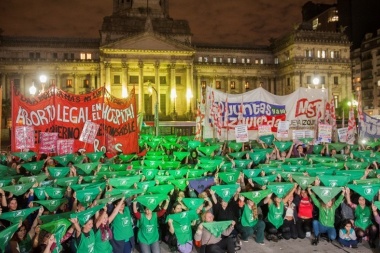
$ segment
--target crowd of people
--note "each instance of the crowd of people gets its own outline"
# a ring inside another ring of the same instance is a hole
[[[147,135],[141,137],[139,154],[116,154],[83,151],[67,155],[37,154],[33,152],[3,152],[0,168],[0,252],[22,253],[79,252],[118,252],[129,253],[136,249],[143,253],[160,253],[160,243],[166,243],[172,252],[189,253],[196,247],[203,253],[238,252],[248,240],[253,240],[259,245],[265,245],[266,240],[276,242],[280,240],[307,239],[316,247],[321,239],[339,242],[342,247],[358,248],[366,240],[372,249],[377,246],[380,201],[380,177],[377,173],[380,143],[375,140],[364,145],[350,145],[342,143],[316,144],[310,139],[291,141],[277,141],[271,136],[265,136],[257,141],[246,143],[227,141],[220,143],[210,140],[198,141],[187,137],[165,136],[159,138]]]

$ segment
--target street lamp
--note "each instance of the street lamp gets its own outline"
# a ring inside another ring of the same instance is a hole
[[[159,134],[159,121],[158,108],[159,104],[158,99],[158,93],[156,89],[150,84],[152,83],[149,83],[148,88],[149,92],[152,94],[153,90],[155,92],[156,96],[155,113],[155,117],[154,119],[156,131],[156,136],[160,135]]]
[[[34,82],[33,82],[31,87],[29,88],[29,92],[33,97],[35,95],[37,90],[34,84]]]

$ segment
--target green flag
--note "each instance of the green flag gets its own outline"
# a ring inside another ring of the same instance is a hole
[[[256,177],[260,174],[261,170],[259,169],[244,169],[243,172],[246,178],[249,179]]]
[[[32,207],[34,208],[30,208],[19,210],[8,212],[3,213],[0,215],[0,219],[6,220],[11,222],[12,223],[16,223],[20,221],[20,220],[24,221],[29,215],[39,209],[41,207]]]
[[[235,159],[241,159],[249,152],[245,151],[242,151],[244,152],[233,152],[228,154],[228,156],[233,157]]]
[[[101,188],[103,190],[105,189],[106,183],[104,182],[100,182],[102,183],[93,183],[81,184],[71,185],[70,187],[75,191],[87,189],[94,188]]]
[[[302,143],[307,145],[311,143],[314,139],[315,138],[299,138],[299,141],[303,142]]]
[[[175,151],[177,152],[173,152],[173,154],[175,158],[175,160],[182,161],[182,160],[190,155],[190,152],[183,152]]]
[[[329,145],[328,143],[329,149],[329,150],[333,150],[334,149],[338,152],[339,152],[344,149],[347,145],[346,143],[330,143]]]
[[[0,188],[2,188],[2,187],[10,185],[12,182],[13,178],[2,178],[4,179],[0,179]]]
[[[36,156],[36,153],[34,152],[13,152],[12,155],[18,157],[23,160],[26,161],[27,161],[34,156]]]
[[[168,198],[168,196],[163,194],[155,194],[153,195],[141,195],[136,198],[136,201],[153,211],[161,202]]]
[[[39,183],[45,180],[48,177],[44,174],[37,174],[39,175],[25,177],[21,177],[18,181],[18,183],[28,184],[29,183],[34,183],[38,182]]]
[[[104,154],[103,152],[94,152],[90,153],[86,153],[85,155],[89,158],[92,163],[96,163],[99,162],[100,158],[101,158],[105,155]]]
[[[206,222],[202,223],[203,227],[206,229],[213,235],[217,238],[219,238],[224,231],[232,224],[232,221],[219,221],[217,222]]]
[[[369,163],[367,162],[346,162],[345,164],[348,169],[353,170],[359,170],[363,169],[363,170],[367,168],[369,165]]]
[[[3,190],[9,192],[13,193],[14,195],[19,196],[23,194],[31,188],[34,184],[35,183],[28,183],[26,184],[21,184],[13,185],[2,187]]]
[[[199,141],[194,140],[190,141],[188,143],[188,149],[191,150],[196,149],[196,148],[201,146],[203,144]]]
[[[1,252],[5,252],[5,249],[8,244],[10,240],[13,236],[14,234],[18,229],[18,223],[14,224],[5,229],[0,232],[0,246]]]
[[[142,181],[144,182],[139,182],[138,181],[137,186],[139,189],[143,189],[145,191],[149,188],[154,186],[155,184],[156,186],[156,182],[154,181]]]
[[[56,247],[58,247],[58,252],[61,247],[62,247],[60,242],[66,233],[66,232],[71,225],[71,223],[69,220],[65,219],[61,219],[44,224],[43,224],[39,227],[43,230],[47,231],[52,234],[54,234],[56,241],[57,242]]]
[[[70,215],[75,212],[65,212],[63,213],[59,213],[48,215],[43,215],[39,217],[43,224],[47,223],[61,219],[70,219]]]
[[[286,196],[289,192],[290,190],[294,188],[294,183],[285,183],[281,182],[279,183],[269,183],[267,186],[267,188],[271,190],[277,197],[282,198]]]
[[[240,160],[234,160],[235,164],[235,167],[238,168],[243,169],[247,169],[247,167],[251,164],[252,164],[253,161],[251,160],[242,160],[238,159]]]
[[[285,161],[285,163],[293,165],[305,165],[309,163],[305,158],[286,158]]]
[[[70,186],[73,184],[74,184],[74,185],[78,183],[79,178],[78,176],[76,177],[70,177],[60,178],[55,180],[55,183],[59,186],[65,187]]]
[[[274,144],[280,152],[288,151],[292,145],[294,143],[291,141],[275,141],[273,142]]]
[[[362,150],[360,151],[351,151],[352,154],[354,158],[359,158],[359,159],[367,156],[371,156],[372,155],[372,151],[370,150]]]
[[[30,162],[21,164],[24,169],[25,167],[25,169],[33,174],[39,174],[42,169],[44,165],[44,161],[38,161],[36,162]]]
[[[228,144],[228,147],[232,150],[234,151],[232,152],[237,152],[241,150],[243,146],[243,143],[231,142]]]
[[[328,169],[320,167],[316,167],[314,168],[308,168],[306,171],[309,175],[313,177],[321,175],[333,175],[335,171],[335,169]]]
[[[186,207],[190,210],[195,210],[199,208],[204,202],[204,199],[196,198],[183,198],[182,201]]]
[[[34,194],[39,200],[43,200],[46,199],[46,194],[47,194],[45,190],[47,188],[45,187],[35,187],[37,188],[33,188],[34,192]]]
[[[156,175],[154,180],[157,181],[158,181],[159,184],[166,184],[170,181],[175,179],[171,176],[162,176]]]
[[[123,161],[121,162],[128,162],[134,158],[138,156],[135,154],[121,154],[117,157],[121,158],[119,159]]]
[[[352,190],[359,194],[359,195],[363,197],[369,201],[372,202],[374,197],[378,192],[380,188],[380,184],[366,185],[362,185],[348,184],[347,186]]]
[[[274,135],[272,134],[268,135],[264,135],[259,137],[259,141],[260,140],[265,143],[265,144],[269,146],[272,145],[272,144],[274,140]]]
[[[71,214],[70,217],[71,218],[77,218],[79,223],[81,226],[85,225],[90,218],[95,215],[96,211],[97,212],[105,206],[101,205],[97,205],[97,206],[87,209],[84,211],[76,213]]]
[[[148,168],[152,169],[156,169],[164,162],[161,160],[149,160],[145,159],[144,162],[144,163]]]
[[[327,157],[317,156],[313,156],[315,157],[311,157],[310,156],[309,161],[312,161],[312,163],[333,163],[337,161],[337,159],[333,157]]]
[[[257,177],[252,178],[252,180],[261,185],[265,185],[269,183],[269,182],[273,182],[276,179],[277,175],[269,175],[271,176]]]
[[[221,147],[218,145],[213,145],[215,146],[210,146],[198,147],[199,152],[200,151],[207,156],[211,156],[212,153],[215,153],[213,152],[217,150]]]
[[[299,170],[300,166],[298,165],[292,165],[282,164],[280,167],[280,169],[284,170],[282,171],[291,172],[295,172]]]
[[[68,202],[68,200],[66,199],[48,199],[50,200],[46,200],[32,201],[34,202],[44,206],[46,208],[51,212],[55,211],[56,210],[63,204]]]
[[[140,181],[141,177],[138,175],[134,176],[126,177],[114,178],[109,179],[109,184],[113,186],[114,187],[118,187],[129,188],[136,183]]]
[[[327,187],[317,186],[313,186],[311,187],[313,191],[325,204],[328,202],[341,192],[342,192],[342,189],[339,187]]]
[[[99,194],[100,192],[99,188],[87,188],[83,190],[80,190],[76,191],[76,198],[82,203],[90,204]]]
[[[180,161],[163,161],[165,162],[161,162],[159,166],[161,169],[166,170],[171,169],[175,169],[179,168],[181,164]]]
[[[323,184],[324,186],[333,187],[341,187],[346,186],[349,181],[350,181],[350,177],[345,175],[337,176],[339,175],[333,175],[335,176],[329,175],[319,175],[318,177]]]
[[[47,194],[48,194],[50,198],[55,199],[59,199],[63,198],[65,193],[65,189],[57,187],[46,187],[45,190]]]
[[[199,167],[209,172],[213,172],[218,168],[216,167],[220,166],[214,163],[208,164],[204,163],[200,163],[199,165],[198,163],[198,167]]]
[[[241,195],[248,199],[252,201],[257,205],[260,201],[268,196],[268,195],[273,192],[269,189],[267,189],[258,191],[244,192],[239,194]]]
[[[83,163],[84,157],[85,156],[79,155],[74,155],[71,160],[73,164],[79,164]]]
[[[143,168],[142,173],[145,177],[145,180],[153,180],[156,175],[157,175],[158,171],[158,169],[144,169]]]
[[[359,180],[363,177],[365,170],[338,170],[334,172],[336,173],[334,174],[339,175],[346,175],[350,176],[350,182],[354,180]]]
[[[99,163],[100,162],[94,162],[90,163],[86,163],[78,164],[74,164],[74,166],[80,169],[86,174],[88,175],[89,174],[98,167]]]
[[[170,192],[174,190],[174,186],[170,184],[166,184],[168,185],[159,185],[151,187],[146,190],[146,193],[161,194],[163,194],[168,195],[169,193]]]
[[[324,146],[322,145],[314,145],[313,148],[313,153],[316,154],[320,154]]]
[[[67,165],[71,160],[72,162],[72,160],[74,156],[74,154],[66,154],[64,155],[54,156],[51,158],[60,164],[64,166],[68,166]]]
[[[231,184],[227,185],[217,185],[211,186],[211,190],[215,191],[215,192],[223,201],[228,202],[229,202],[236,192],[239,186],[238,184]]]
[[[206,172],[205,170],[197,169],[199,170],[194,169],[193,170],[189,170],[188,173],[188,178],[198,178],[203,176],[207,173]]]
[[[178,189],[182,191],[184,191],[186,188],[188,184],[188,180],[186,179],[177,179],[175,180],[171,180],[170,183],[172,184]]]
[[[222,172],[218,173],[219,178],[225,183],[228,184],[234,184],[238,180],[240,173],[241,172],[238,171],[234,172]]]
[[[250,158],[253,162],[256,165],[265,161],[266,159],[266,153],[264,152],[250,152],[248,153]]]
[[[169,170],[167,171],[168,175],[169,175],[176,179],[180,179],[185,177],[188,171],[189,170],[185,168],[181,168],[183,169]]]
[[[70,168],[68,167],[49,167],[48,170],[51,177],[55,179],[62,178],[66,177],[67,173],[68,175],[70,171]]]
[[[305,190],[310,185],[314,182],[316,178],[314,177],[299,176],[293,175],[292,178],[296,181],[298,185],[300,185],[301,188]]]

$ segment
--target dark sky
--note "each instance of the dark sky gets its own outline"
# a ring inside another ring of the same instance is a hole
[[[243,44],[267,45],[270,37],[276,38],[293,29],[294,25],[301,23],[301,7],[307,0],[170,0],[170,16],[175,19],[188,19],[193,36],[193,42],[201,43],[238,45]],[[0,28],[4,31],[3,35],[30,36],[51,36],[60,37],[64,36],[75,37],[97,37],[104,16],[112,15],[112,0],[0,0]],[[336,3],[336,0],[317,0],[316,3]]]

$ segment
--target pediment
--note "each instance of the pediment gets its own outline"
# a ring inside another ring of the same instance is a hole
[[[117,41],[108,44],[103,46],[102,49],[107,50],[107,49],[111,50],[132,51],[161,51],[165,52],[170,51],[177,51],[185,52],[183,51],[191,52],[196,52],[192,47],[184,44],[178,41],[165,37],[152,33],[145,33],[127,38],[122,38]]]

